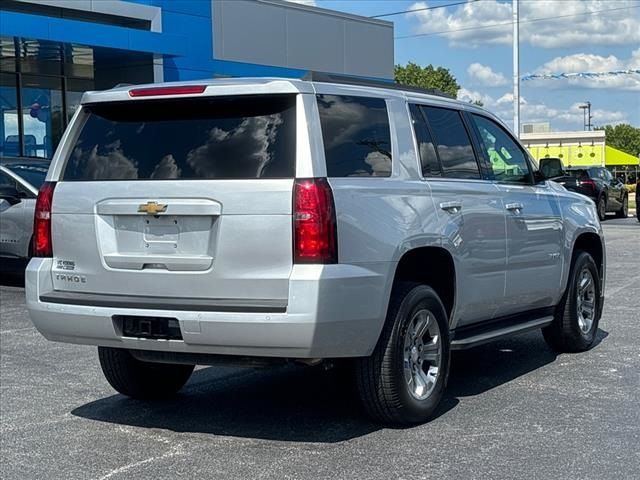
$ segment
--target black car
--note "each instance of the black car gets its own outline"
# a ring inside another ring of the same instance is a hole
[[[604,167],[589,167],[577,168],[565,168],[563,176],[553,179],[569,190],[588,196],[596,203],[598,213],[600,220],[605,220],[606,213],[613,212],[620,218],[626,218],[628,214],[628,191],[625,185],[618,179],[614,178],[610,171]]]

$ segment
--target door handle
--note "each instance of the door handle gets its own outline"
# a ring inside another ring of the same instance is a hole
[[[513,202],[515,203],[509,203],[505,205],[505,208],[510,211],[519,211],[523,209],[524,207],[522,203],[518,202]]]
[[[455,213],[459,212],[462,208],[462,203],[457,201],[451,201],[449,202],[443,202],[439,204],[440,208],[446,211],[451,213]]]

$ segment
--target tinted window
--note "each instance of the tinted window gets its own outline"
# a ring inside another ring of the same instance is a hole
[[[495,122],[485,117],[477,115],[471,115],[479,132],[482,147],[489,161],[495,179],[502,182],[517,183],[525,183],[529,184],[532,181],[527,161],[524,152],[508,133],[500,126]]]
[[[13,164],[11,165],[7,165],[7,168],[23,179],[29,184],[39,190],[45,180],[47,172],[47,168],[43,166]]]
[[[410,105],[410,109],[418,147],[418,152],[421,164],[422,175],[423,177],[441,175],[440,166],[433,141],[426,122],[422,113],[417,105]]]
[[[602,169],[596,168],[590,168],[589,171],[591,175],[592,178],[597,178],[604,179],[604,175]]]
[[[566,175],[580,179],[585,179],[589,178],[588,172],[586,170],[580,169],[576,169],[572,170],[568,170]]]
[[[295,96],[246,96],[202,99],[130,102],[87,106],[89,115],[67,162],[63,180],[132,180],[268,178],[294,177],[295,166]]]
[[[0,186],[3,187],[8,187],[17,188],[17,182],[12,178],[8,175],[2,172],[0,172]]]
[[[16,190],[20,193],[22,197],[33,197],[33,194],[30,192],[18,182],[3,172],[0,172],[0,187],[8,188],[6,187],[12,188]]]
[[[459,112],[448,109],[432,107],[421,107],[423,112],[426,116],[435,140],[438,154],[445,176],[460,178],[480,178],[479,168],[474,153],[470,139]]]
[[[317,99],[320,116],[326,160],[327,173],[329,177],[366,176],[391,176],[391,147],[389,123],[385,100],[381,99],[345,96],[318,95]]]

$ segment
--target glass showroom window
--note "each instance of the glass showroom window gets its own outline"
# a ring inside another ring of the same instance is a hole
[[[24,156],[51,158],[64,130],[64,111],[62,97],[62,82],[60,77],[51,76],[23,75],[21,91],[24,152]]]
[[[0,156],[16,156],[20,154],[19,130],[18,125],[18,114],[16,80],[15,74],[10,74],[0,73]]]

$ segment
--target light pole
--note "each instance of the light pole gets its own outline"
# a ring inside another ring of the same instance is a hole
[[[514,132],[519,138],[520,132],[520,89],[519,66],[519,0],[512,0],[513,30],[513,92],[514,124]]]
[[[579,106],[579,108],[583,110],[583,127],[584,131],[591,131],[592,126],[591,123],[592,118],[591,113],[591,104],[588,100],[585,104]]]

